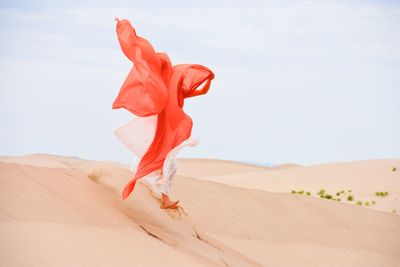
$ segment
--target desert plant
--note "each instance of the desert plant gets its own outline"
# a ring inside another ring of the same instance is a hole
[[[393,213],[397,213],[396,209],[393,209],[392,211]]]
[[[308,190],[306,193],[309,197],[311,194]]]
[[[340,190],[342,191],[338,191],[336,194],[336,196],[339,196],[341,194],[345,194],[345,190]]]
[[[393,167],[392,169],[392,173],[393,172],[397,171],[397,167]]]
[[[294,194],[302,194],[306,191],[302,190],[296,191],[297,190],[292,190],[291,193]]]
[[[372,205],[375,205],[377,203],[375,202],[377,201],[373,200],[371,201]]]
[[[326,191],[324,189],[320,189],[320,191],[316,194],[322,196],[324,195]]]
[[[332,195],[328,194],[327,194],[323,196],[327,199],[332,199]]]
[[[349,195],[347,198],[348,201],[353,201],[354,199],[353,195]]]
[[[362,205],[362,202],[360,201],[358,201],[354,204],[358,205]]]
[[[385,197],[389,195],[390,194],[386,191],[384,192],[375,192],[375,195],[381,197]]]
[[[364,202],[365,206],[370,206],[370,203],[367,201]]]

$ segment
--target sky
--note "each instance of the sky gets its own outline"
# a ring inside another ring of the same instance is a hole
[[[199,146],[182,149],[178,157],[214,158],[259,163],[295,163],[309,165],[333,162],[400,157],[400,1],[250,1],[44,1],[13,1],[1,0],[0,5],[0,122],[0,155],[23,155],[35,153],[48,153],[94,160],[105,160],[128,163],[136,158],[112,133],[115,128],[133,119],[134,115],[123,109],[113,110],[111,106],[132,66],[120,49],[115,31],[115,17],[129,19],[139,35],[149,40],[158,52],[167,52],[173,64],[186,63],[201,64],[213,70],[215,76],[208,94],[186,100],[184,110],[194,121],[192,136],[199,139]]]

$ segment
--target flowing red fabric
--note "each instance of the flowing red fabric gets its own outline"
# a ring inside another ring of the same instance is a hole
[[[193,123],[191,118],[182,110],[185,98],[206,94],[210,87],[211,81],[214,77],[214,73],[206,67],[198,64],[180,64],[172,66],[167,53],[157,53],[147,40],[137,35],[130,22],[126,19],[118,20],[116,30],[120,46],[125,55],[132,61],[133,66],[125,81],[120,89],[119,93],[112,106],[113,109],[125,108],[136,116],[144,117],[153,115],[157,115],[157,123],[154,138],[141,160],[133,177],[122,191],[122,199],[126,199],[131,194],[138,179],[162,168],[166,157],[171,150],[190,137]]]

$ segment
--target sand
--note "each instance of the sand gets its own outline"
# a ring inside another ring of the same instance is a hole
[[[390,211],[391,207],[396,207],[399,196],[399,171],[391,171],[394,165],[400,167],[400,160],[377,160],[328,164],[306,167],[288,164],[275,169],[226,161],[207,159],[180,159],[172,190],[172,199],[179,199],[182,207],[178,210],[163,210],[159,208],[160,202],[152,196],[144,185],[139,182],[131,196],[125,201],[121,200],[120,195],[123,185],[132,177],[128,166],[112,162],[98,162],[54,155],[37,154],[21,157],[0,157],[0,265],[5,266],[400,266],[400,215]],[[315,191],[322,187],[329,191],[351,188],[356,199],[373,198],[373,191],[389,191],[389,197],[376,197],[376,205],[360,206],[347,202],[322,199],[315,195]],[[314,195],[310,196],[289,193],[291,189],[311,190]]]
[[[201,161],[205,166],[209,160],[201,160],[181,159],[179,167],[183,164],[184,168],[178,168],[177,174],[186,176],[245,188],[261,190],[270,192],[289,193],[293,190],[297,192],[304,191],[303,194],[310,191],[311,197],[321,197],[316,193],[323,189],[334,198],[348,204],[355,204],[360,200],[363,207],[383,211],[400,213],[400,160],[389,159],[383,160],[371,160],[337,163],[323,164],[305,167],[299,165],[289,164],[285,164],[269,168],[267,167],[256,169],[251,166],[243,167],[241,172],[228,167],[225,173],[209,170],[208,176],[203,169],[203,175],[199,175],[195,172],[191,175],[188,170],[192,169],[195,170]],[[219,164],[217,169],[223,169],[224,161],[215,161],[214,165]],[[375,192],[388,192],[387,196],[377,196]],[[352,201],[347,200],[348,196],[354,196]],[[226,166],[233,164],[227,160]],[[336,196],[336,192],[345,191]],[[369,206],[364,205],[368,202]],[[396,171],[392,170],[396,167]]]

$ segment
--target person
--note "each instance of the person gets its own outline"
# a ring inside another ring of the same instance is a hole
[[[127,183],[122,192],[122,200],[126,199],[133,191],[137,180],[141,179],[161,200],[160,208],[169,208],[174,209],[178,207],[179,200],[173,202],[170,198],[170,193],[173,177],[177,170],[176,156],[183,147],[198,145],[198,140],[191,137],[193,121],[183,110],[185,99],[206,94],[215,75],[209,68],[198,64],[179,64],[172,66],[168,54],[156,52],[148,40],[136,34],[135,29],[128,20],[115,18],[117,22],[116,29],[117,36],[122,51],[133,64],[132,68],[121,87],[117,96],[113,103],[112,108],[117,109],[123,108],[138,116],[129,122],[114,129],[115,136],[139,158],[139,163],[132,166],[133,178]]]

